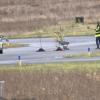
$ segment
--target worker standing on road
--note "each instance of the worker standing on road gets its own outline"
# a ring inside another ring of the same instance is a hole
[[[0,48],[3,49],[3,42],[0,42]]]
[[[95,33],[96,41],[97,49],[100,49],[100,23],[98,22],[97,21],[97,26],[95,30],[97,32]]]

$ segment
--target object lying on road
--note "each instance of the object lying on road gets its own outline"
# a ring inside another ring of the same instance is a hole
[[[3,54],[3,50],[4,49],[0,48],[0,54]]]

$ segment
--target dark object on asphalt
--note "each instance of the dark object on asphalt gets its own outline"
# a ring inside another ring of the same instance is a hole
[[[64,50],[69,50],[68,46],[69,44],[69,42],[63,41],[59,41],[59,44],[62,45]]]
[[[64,34],[62,33],[63,28],[62,30],[60,26],[60,30],[61,32],[55,32],[56,37],[57,39],[57,43],[58,41],[59,45],[63,46],[64,51],[65,50],[69,50],[68,46],[69,44],[69,42],[64,40]]]
[[[3,50],[4,49],[0,48],[0,54],[3,54]]]
[[[63,49],[65,50],[69,50],[68,45],[63,45]]]
[[[42,48],[40,48],[35,52],[44,52],[46,51]]]
[[[64,45],[69,45],[69,42],[63,41],[59,41],[59,44]]]
[[[60,47],[57,47],[56,51],[62,51],[64,50]]]

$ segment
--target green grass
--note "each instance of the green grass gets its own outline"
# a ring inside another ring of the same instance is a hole
[[[26,44],[21,44],[13,43],[15,44],[11,43],[4,43],[3,46],[5,48],[11,48],[24,47],[29,45]]]
[[[87,58],[96,57],[100,57],[100,51],[96,51],[92,52],[88,53],[89,52],[85,53],[75,54],[68,54],[63,57],[67,58],[80,58],[84,57]]]
[[[37,37],[41,36],[42,37],[54,37],[55,39],[55,32],[61,32],[61,33],[65,35],[63,36],[76,36],[89,35],[93,35],[96,33],[94,32],[96,31],[92,30],[93,29],[94,29],[95,29],[96,25],[94,24],[87,24],[89,23],[81,24],[75,24],[77,23],[70,21],[72,22],[60,22],[56,25],[53,25],[48,27],[44,27],[41,29],[37,30],[33,30],[33,32],[24,33],[20,34],[14,35],[9,36],[9,38],[26,38]],[[92,28],[91,30],[88,27]],[[61,28],[62,30],[63,31],[60,30]]]
[[[49,71],[47,70],[58,71],[56,70],[60,71],[58,70],[69,71],[77,70],[82,71],[90,71],[88,72],[99,71],[100,69],[100,62],[99,61],[97,62],[77,62],[73,63],[75,62],[71,63],[61,63],[47,64],[31,64],[33,65],[29,64],[25,64],[21,66],[15,65],[0,65],[0,71],[17,71],[24,72],[22,71],[28,72],[38,70],[40,70]]]

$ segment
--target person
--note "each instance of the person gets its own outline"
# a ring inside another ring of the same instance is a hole
[[[100,23],[98,21],[97,24],[95,31],[96,31],[95,35],[96,39],[96,43],[97,49],[100,49]]]

